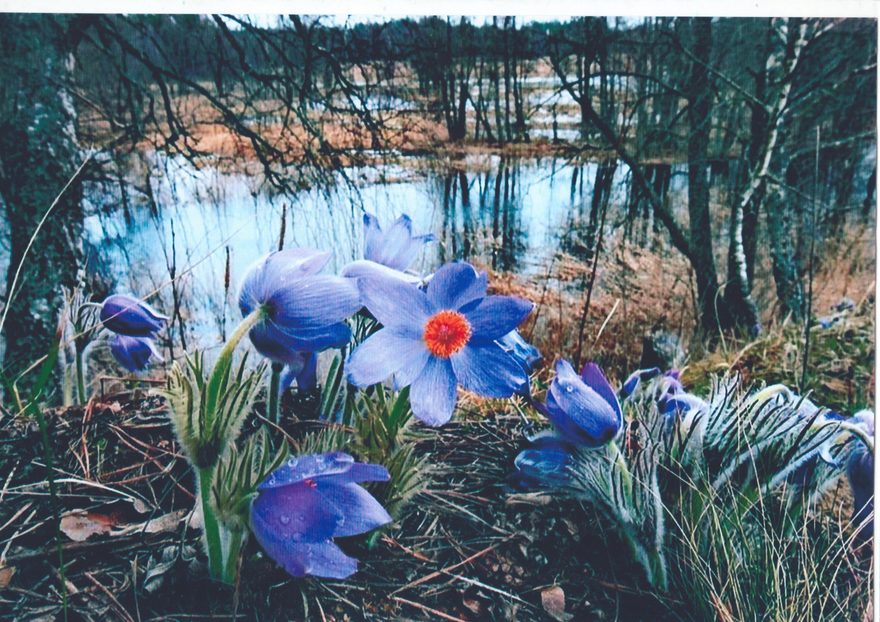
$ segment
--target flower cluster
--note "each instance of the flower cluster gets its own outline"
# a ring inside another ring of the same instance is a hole
[[[334,539],[364,534],[389,524],[399,499],[392,494],[398,480],[410,482],[403,466],[411,447],[395,454],[374,448],[385,443],[395,450],[410,414],[426,425],[439,426],[452,419],[460,388],[483,398],[518,398],[544,415],[553,427],[529,438],[530,445],[516,455],[513,481],[518,487],[578,490],[608,504],[652,581],[665,586],[666,571],[659,539],[642,536],[662,533],[661,498],[653,452],[666,452],[684,469],[690,456],[669,440],[671,430],[700,444],[693,456],[715,451],[723,468],[710,484],[716,488],[731,480],[744,459],[727,439],[738,428],[730,422],[756,412],[785,412],[789,422],[813,443],[802,451],[799,439],[773,455],[797,455],[775,472],[771,483],[786,480],[804,488],[813,474],[834,469],[847,474],[853,493],[856,537],[863,541],[873,526],[873,414],[866,411],[850,418],[823,410],[779,384],[740,396],[737,409],[722,408],[685,390],[679,370],[636,369],[616,391],[597,364],[588,361],[578,373],[568,360],[559,359],[543,404],[532,399],[530,376],[542,354],[518,332],[535,305],[519,297],[488,294],[488,275],[465,262],[447,263],[428,276],[410,269],[433,235],[414,235],[410,217],[402,215],[384,230],[373,215],[364,215],[364,257],[345,266],[339,275],[324,273],[332,254],[304,247],[268,253],[246,272],[237,298],[243,319],[208,373],[199,353],[187,358],[189,373],[171,370],[167,392],[176,432],[196,472],[211,576],[232,582],[245,531],[248,527],[267,555],[294,577],[312,576],[345,579],[357,570],[358,561],[344,553]],[[233,369],[234,349],[246,334],[255,350],[273,364],[267,411],[278,420],[280,393],[295,382],[301,392],[318,386],[318,353],[339,347],[326,383],[337,388],[321,393],[321,416],[330,417],[340,407],[356,451],[364,463],[339,450],[288,458],[287,444],[273,445],[265,428],[261,441],[236,441],[261,385],[265,364],[248,373],[244,359]],[[121,365],[132,372],[144,369],[157,354],[154,341],[169,319],[132,296],[115,294],[101,304],[100,321],[114,335],[109,348]],[[626,444],[617,445],[625,425],[623,403],[631,417],[645,404],[649,431],[628,428]],[[769,426],[753,445],[763,450],[786,436]],[[360,484],[389,481],[382,489],[385,506]],[[385,397],[390,387],[399,392],[392,402]],[[361,420],[346,419],[349,407]]]
[[[508,397],[529,392],[529,373],[541,356],[516,330],[533,308],[532,303],[515,297],[487,295],[487,276],[466,263],[445,264],[422,285],[421,277],[406,272],[431,235],[413,235],[410,219],[404,214],[384,232],[373,215],[364,217],[365,237],[364,259],[346,265],[340,277],[321,274],[330,254],[308,249],[292,249],[269,254],[252,267],[243,280],[238,301],[252,345],[261,354],[286,371],[278,383],[282,389],[295,381],[300,389],[316,386],[317,352],[347,345],[353,336],[346,320],[364,307],[382,326],[358,346],[346,362],[346,376],[353,385],[365,388],[392,378],[397,389],[409,387],[409,402],[414,416],[428,425],[442,425],[453,415],[458,385],[483,397]],[[391,521],[389,514],[357,483],[388,480],[389,475],[383,466],[355,463],[352,457],[338,452],[293,458],[266,478],[251,509],[251,529],[267,553],[294,576],[310,575],[344,578],[356,570],[356,561],[344,555],[331,538],[364,533]]]
[[[149,305],[131,296],[120,294],[114,294],[105,299],[100,308],[100,322],[114,334],[110,342],[110,350],[117,362],[130,372],[142,371],[147,367],[152,359],[163,360],[155,347],[155,339],[158,333],[166,324],[168,317],[157,312]]]

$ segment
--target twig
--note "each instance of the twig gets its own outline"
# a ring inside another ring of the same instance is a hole
[[[487,554],[495,549],[502,544],[508,541],[518,534],[511,534],[500,541],[490,546],[483,549],[463,560],[452,565],[424,576],[392,592],[392,596],[402,591],[421,584],[448,573],[457,568],[467,564]]]
[[[449,621],[456,622],[466,622],[462,617],[455,617],[439,610],[429,607],[425,605],[396,596],[392,596],[394,600],[411,606],[419,609],[425,612]]]

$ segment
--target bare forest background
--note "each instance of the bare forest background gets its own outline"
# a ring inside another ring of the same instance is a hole
[[[591,199],[577,224],[575,257],[585,271],[578,288],[591,292],[605,231],[612,226],[646,249],[660,243],[669,261],[686,263],[692,285],[694,334],[710,349],[725,335],[755,336],[767,322],[802,321],[813,316],[812,280],[834,259],[873,245],[876,174],[876,21],[863,19],[627,18],[574,17],[564,22],[541,23],[510,17],[480,18],[436,17],[338,25],[317,17],[287,16],[273,21],[237,16],[4,15],[0,21],[0,187],[6,272],[4,376],[12,378],[48,347],[62,301],[62,288],[86,285],[97,297],[114,286],[91,277],[83,241],[84,189],[95,183],[116,189],[118,204],[103,209],[129,210],[135,203],[156,206],[147,173],[133,164],[132,155],[158,151],[202,165],[245,170],[283,197],[350,179],[365,163],[415,156],[455,159],[476,151],[510,158],[546,154],[562,156],[574,170],[585,162],[594,163]],[[628,187],[623,217],[612,217],[608,209],[612,181],[625,169]],[[675,169],[686,166],[686,204],[673,204],[669,189]],[[569,313],[582,327],[590,305],[589,293]],[[659,284],[649,297],[660,301],[677,296]],[[467,194],[468,184],[453,174],[449,184]],[[30,250],[31,236],[52,206]],[[174,290],[174,312],[182,304]]]

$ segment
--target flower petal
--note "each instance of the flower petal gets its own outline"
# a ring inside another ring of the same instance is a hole
[[[468,304],[485,296],[487,287],[487,273],[478,273],[472,265],[462,262],[447,263],[437,270],[428,285],[427,296],[433,306],[437,309],[447,309],[458,310]]]
[[[513,330],[495,341],[502,349],[516,360],[523,368],[526,373],[531,373],[542,358],[541,352],[534,346],[526,341],[519,332],[518,330]]]
[[[634,393],[642,381],[647,381],[655,377],[660,374],[660,370],[657,366],[652,368],[640,369],[629,375],[622,385],[619,394],[622,399],[625,399]]]
[[[412,383],[410,393],[410,401],[412,410],[417,419],[430,426],[438,426],[448,422],[452,415],[456,400],[456,381],[450,360],[433,357],[429,357],[427,363],[421,373]]]
[[[303,352],[317,352],[333,347],[339,347],[347,343],[351,336],[350,328],[344,322],[316,329],[298,331],[295,335],[284,330],[273,322],[267,320],[255,325],[249,332],[249,337],[256,350],[262,355],[272,360],[294,367],[303,364]]]
[[[514,465],[518,472],[520,486],[527,489],[542,488],[551,488],[564,485],[569,480],[568,466],[571,461],[572,455],[562,444],[555,447],[531,448],[521,451],[515,458]]]
[[[239,295],[239,305],[243,315],[247,315],[258,306],[266,302],[275,290],[283,286],[289,281],[318,273],[330,259],[331,253],[307,248],[293,248],[268,254],[253,264],[247,271],[243,280]]]
[[[478,344],[468,345],[450,358],[457,382],[465,389],[483,397],[504,398],[526,390],[528,386],[528,376],[518,362],[493,342],[489,344]]]
[[[363,302],[366,307],[380,323],[387,327],[393,327],[401,332],[421,336],[425,322],[433,311],[424,292],[411,285],[407,284],[395,279],[367,277],[358,279],[358,284]]]
[[[413,245],[412,236],[412,225],[410,217],[405,214],[396,219],[384,234],[378,254],[370,259],[397,270],[405,270],[409,264],[402,264],[401,259],[410,251],[409,247]]]
[[[392,518],[382,506],[372,495],[356,483],[339,483],[336,479],[326,478],[317,483],[318,491],[330,505],[339,509],[345,519],[336,525],[334,536],[344,537],[356,535],[370,531],[391,522]]]
[[[400,270],[405,270],[409,269],[427,243],[434,241],[435,237],[432,233],[424,235],[411,237],[409,243],[392,257],[388,265],[395,267]]]
[[[396,279],[412,285],[415,285],[421,282],[421,277],[394,269],[370,260],[357,260],[346,265],[342,270],[341,275],[347,278],[362,278],[367,277]]]
[[[269,316],[276,324],[296,330],[306,328],[318,328],[343,321],[358,311],[361,307],[360,296],[356,284],[349,279],[326,275],[311,275],[303,278],[291,280],[271,292],[265,303],[269,308]]]
[[[581,377],[585,383],[603,398],[615,411],[622,418],[622,411],[615,391],[600,368],[593,362],[587,362],[583,367],[581,373]]]
[[[534,308],[534,304],[528,300],[511,296],[487,296],[481,300],[465,314],[471,325],[474,339],[484,339],[493,340],[501,338],[518,327]]]
[[[268,475],[258,487],[260,491],[287,486],[299,483],[307,479],[340,475],[349,471],[355,463],[353,457],[343,452],[328,452],[320,454],[312,454],[290,458],[283,464]]]
[[[333,542],[328,541],[315,543],[305,542],[294,542],[289,545],[287,558],[289,565],[276,559],[288,573],[295,577],[309,575],[319,577],[337,579],[345,579],[357,571],[358,561],[354,558],[348,556]]]
[[[130,372],[142,371],[148,367],[152,356],[161,361],[162,359],[155,347],[153,340],[149,337],[132,337],[116,333],[110,343],[111,353],[120,365]]]
[[[381,250],[382,238],[382,233],[378,218],[373,215],[365,213],[363,217],[365,246],[364,247],[364,258],[373,261],[378,257]]]
[[[424,366],[424,361],[427,356],[427,351],[422,341],[409,335],[400,333],[390,328],[384,328],[369,337],[353,351],[346,365],[348,381],[359,387],[366,387],[383,381],[406,367],[415,366],[419,369],[406,369],[409,374],[418,374]]]
[[[282,551],[284,543],[288,541],[318,542],[329,539],[346,518],[341,510],[329,502],[316,485],[301,482],[283,487],[261,491],[251,508],[251,524],[252,530],[260,543],[273,558],[280,561],[273,552]]]

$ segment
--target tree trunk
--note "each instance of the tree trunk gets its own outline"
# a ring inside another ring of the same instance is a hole
[[[711,18],[696,18],[691,21],[694,61],[691,66],[690,77],[687,90],[689,131],[688,144],[688,208],[690,224],[689,234],[692,259],[697,285],[701,327],[707,335],[718,330],[719,325],[718,308],[718,280],[714,261],[709,206],[709,172],[708,149],[710,136],[712,103],[713,94],[710,83],[708,65],[710,58],[712,41]]]
[[[15,101],[2,103],[9,114],[0,125],[0,197],[10,232],[10,253],[5,300],[9,310],[3,332],[5,340],[4,367],[7,376],[25,369],[49,350],[63,303],[62,286],[72,287],[76,284],[82,249],[83,214],[81,205],[82,189],[75,182],[61,198],[39,233],[26,258],[24,253],[41,219],[78,168],[81,156],[75,134],[76,112],[69,92],[62,85],[68,83],[74,60],[45,18],[38,16],[7,16],[0,26],[5,57],[34,63],[28,72],[20,72],[15,69],[0,69],[0,78]],[[11,290],[19,264],[23,264],[15,291]],[[54,76],[52,83],[39,80],[42,75]]]

